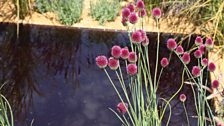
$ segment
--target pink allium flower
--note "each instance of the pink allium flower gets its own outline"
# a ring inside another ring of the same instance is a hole
[[[194,56],[197,58],[201,58],[202,56],[202,54],[200,50],[196,50],[194,53]]]
[[[95,60],[96,60],[96,63],[99,68],[104,68],[108,65],[108,61],[106,57],[107,56],[101,55],[99,56],[97,56]]]
[[[176,53],[180,55],[184,53],[184,50],[182,46],[180,44],[176,49]]]
[[[200,71],[201,71],[199,67],[197,66],[193,66],[192,70],[192,74],[195,78],[196,77],[200,76]]]
[[[142,39],[142,33],[138,31],[136,31],[132,33],[131,38],[132,42],[136,44],[141,43]]]
[[[144,9],[145,6],[143,1],[142,0],[138,0],[136,4],[137,8],[140,9]]]
[[[203,55],[205,53],[205,49],[206,49],[204,44],[201,44],[199,47],[199,49]]]
[[[126,7],[131,11],[129,12],[134,12],[135,7],[133,3],[131,3]]]
[[[149,40],[147,36],[146,35],[145,40],[142,41],[142,45],[145,47],[148,46],[149,42]]]
[[[122,17],[124,18],[128,18],[128,16],[129,16],[131,12],[130,12],[129,8],[123,8],[122,11]]]
[[[203,58],[201,61],[202,66],[207,66],[208,65],[208,61],[207,58]]]
[[[128,57],[128,61],[132,63],[138,62],[137,61],[137,56],[135,52],[130,52]]]
[[[146,32],[142,30],[137,30],[141,33],[141,37],[142,41],[141,39],[142,42],[146,37]]]
[[[185,94],[181,94],[179,97],[179,99],[181,102],[185,102],[187,98]]]
[[[138,14],[139,17],[143,17],[147,15],[147,13],[145,9],[143,9],[139,11]]]
[[[127,69],[127,73],[131,75],[135,75],[137,72],[137,68],[136,64],[128,64]]]
[[[218,88],[219,86],[219,81],[218,80],[214,80],[212,83],[212,88]]]
[[[190,58],[190,54],[186,52],[185,51],[182,57],[182,61],[186,64],[188,64],[189,63],[191,59]]]
[[[123,48],[121,50],[121,58],[126,59],[128,59],[129,53],[129,51],[127,47]]]
[[[117,106],[117,111],[123,114],[125,114],[127,112],[128,104],[126,103],[123,104],[121,101]]]
[[[210,72],[214,72],[216,68],[216,67],[215,63],[211,62],[208,64],[208,69]]]
[[[165,58],[161,58],[163,59],[160,61],[162,67],[165,68],[167,65],[168,67],[169,62],[167,58],[163,57]]]
[[[203,43],[203,41],[201,37],[199,36],[197,36],[195,40],[195,44],[198,45],[204,44]]]
[[[127,26],[127,20],[128,22],[127,18],[122,17],[122,18],[121,22],[123,26]]]
[[[119,58],[121,54],[121,47],[116,45],[112,47],[111,55],[115,58]]]
[[[210,37],[206,39],[205,46],[208,48],[213,48],[213,42],[212,37],[211,39]]]
[[[161,16],[161,12],[160,8],[154,8],[152,11],[152,13],[153,17],[158,18],[162,17]]]
[[[132,24],[133,24],[137,23],[138,19],[138,18],[135,12],[134,12],[130,14],[128,18],[129,22]]]
[[[168,38],[167,44],[167,48],[170,50],[174,50],[177,46],[177,45],[175,40],[170,38],[169,40]]]
[[[114,57],[110,57],[108,61],[108,67],[109,65],[110,69],[115,70],[119,67],[119,61],[118,60],[113,58]]]

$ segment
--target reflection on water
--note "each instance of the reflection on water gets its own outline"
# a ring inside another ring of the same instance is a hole
[[[34,119],[34,126],[111,126],[120,125],[120,123],[113,113],[109,111],[108,106],[114,109],[119,100],[105,75],[103,71],[97,68],[95,64],[95,57],[100,54],[110,55],[110,49],[112,45],[117,44],[124,46],[128,46],[128,35],[124,32],[95,31],[87,29],[64,28],[56,27],[29,25],[21,25],[20,30],[20,36],[19,40],[15,40],[15,25],[9,24],[0,24],[0,78],[2,83],[6,81],[9,82],[4,87],[3,93],[8,97],[16,114],[16,120],[17,126],[26,126],[30,125],[31,120]],[[173,57],[170,65],[161,78],[161,87],[158,96],[165,98],[169,98],[178,88],[181,82],[182,64],[177,62],[177,57]],[[170,126],[177,126],[186,125],[185,113],[183,111],[182,105],[177,99],[171,102],[173,112]],[[156,34],[150,32],[149,36],[150,40],[150,57],[151,67],[154,67]],[[165,41],[171,36],[167,34],[161,34],[161,43],[160,57],[169,55],[169,51],[165,48]],[[191,98],[190,87],[184,87],[183,92],[187,93]],[[187,100],[187,108],[192,108],[193,99]],[[194,110],[189,109],[189,115],[193,115]],[[186,42],[186,47],[189,45]]]

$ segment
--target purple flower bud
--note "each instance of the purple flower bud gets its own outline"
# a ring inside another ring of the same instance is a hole
[[[119,66],[119,61],[118,60],[113,58],[114,57],[110,57],[109,59],[108,66],[109,66],[111,70],[116,70]]]
[[[192,70],[192,74],[195,78],[196,77],[200,76],[200,71],[201,71],[199,67],[197,66],[193,66]]]
[[[214,80],[212,83],[212,88],[218,88],[219,86],[219,81],[218,80]]]
[[[186,64],[190,64],[189,63],[191,59],[190,58],[190,54],[186,52],[185,52],[182,57],[182,61]]]
[[[215,63],[211,62],[208,64],[208,71],[213,72],[215,71],[216,67]]]
[[[127,69],[127,73],[133,76],[134,75],[137,73],[137,68],[136,64],[128,64]]]
[[[142,33],[138,31],[136,31],[132,33],[131,38],[131,39],[134,44],[138,44],[141,43],[142,39]]]
[[[161,16],[161,12],[160,8],[154,8],[152,11],[152,13],[153,17],[158,18],[162,17]]]
[[[168,67],[169,62],[167,58],[163,57],[165,58],[162,58],[161,62],[160,62],[162,67],[165,68],[167,65]]]
[[[129,8],[123,8],[122,11],[122,17],[124,18],[128,18],[128,16],[129,16],[131,12],[130,12]]]
[[[207,58],[203,58],[201,61],[202,66],[207,66],[208,65],[208,61]]]
[[[133,3],[131,3],[126,7],[131,11],[129,12],[134,12],[134,8],[135,8]]]
[[[179,97],[179,98],[181,102],[185,102],[186,100],[186,95],[185,94],[181,94]]]
[[[115,58],[119,58],[121,54],[121,47],[117,45],[116,45],[112,47],[111,55]]]
[[[106,57],[107,56],[101,55],[99,56],[97,56],[95,60],[96,60],[96,63],[99,68],[103,68],[107,67],[108,61]]]
[[[169,40],[168,38],[167,44],[167,48],[170,50],[174,50],[177,46],[177,45],[175,40],[170,38]]]
[[[213,42],[212,37],[211,39],[210,37],[206,39],[205,46],[208,48],[213,48]]]
[[[201,58],[202,56],[202,54],[200,50],[196,50],[194,53],[194,56],[197,58]]]
[[[182,46],[180,44],[176,49],[176,53],[180,55],[184,53],[184,50]]]
[[[130,14],[128,18],[129,22],[132,24],[133,24],[137,23],[138,19],[138,18],[135,12],[134,12]]]
[[[136,4],[137,8],[140,9],[144,9],[145,6],[143,1],[142,0],[138,0]]]
[[[195,40],[195,43],[197,46],[203,44],[203,41],[201,37],[199,36],[197,36]]]
[[[138,62],[137,61],[137,56],[135,52],[130,52],[128,57],[128,61],[132,63]]]
[[[117,106],[117,111],[123,114],[125,114],[127,112],[128,104],[126,103],[123,104],[121,101]]]
[[[121,50],[121,58],[126,59],[128,59],[129,53],[129,51],[127,47],[123,48]]]

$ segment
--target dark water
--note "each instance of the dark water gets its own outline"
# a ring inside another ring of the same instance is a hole
[[[110,49],[114,44],[118,44],[123,47],[129,45],[128,37],[126,32],[103,31],[97,30],[60,27],[56,27],[33,25],[21,25],[20,30],[19,39],[16,39],[16,28],[14,24],[0,24],[0,79],[2,83],[7,82],[3,89],[3,94],[7,96],[14,109],[16,122],[16,126],[29,126],[33,118],[34,120],[33,126],[120,126],[121,124],[112,112],[108,108],[116,109],[116,106],[119,101],[104,72],[95,65],[95,57],[101,54],[110,55]],[[167,99],[178,90],[181,83],[181,76],[183,67],[176,57],[172,56],[171,62],[168,68],[164,70],[161,80],[158,96]],[[177,97],[171,102],[172,110],[172,116],[170,126],[178,126],[187,125],[186,119],[182,104]],[[190,87],[185,86],[180,93],[186,93],[188,98],[186,105],[190,116],[195,115],[193,98]],[[165,56],[168,57],[170,52],[166,49],[165,42],[170,37],[176,37],[180,40],[182,35],[161,34],[161,39],[160,58]],[[155,65],[156,33],[148,33],[150,44],[150,58],[152,69]],[[183,43],[186,48],[190,48],[191,43],[189,43],[187,38]],[[111,70],[110,73],[113,79],[117,82],[115,75]],[[195,119],[190,118],[192,126],[196,124]],[[190,65],[190,69],[195,62],[194,59]],[[166,116],[163,121],[166,122],[167,118]]]

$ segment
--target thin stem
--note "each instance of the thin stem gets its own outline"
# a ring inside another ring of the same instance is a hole
[[[186,116],[187,121],[188,125],[189,126],[190,126],[190,124],[187,111],[186,109],[185,102],[183,102],[183,105]]]

